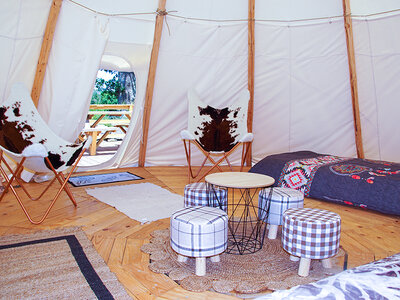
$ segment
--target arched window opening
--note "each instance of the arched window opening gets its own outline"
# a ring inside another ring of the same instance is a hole
[[[136,96],[136,78],[134,72],[127,72],[105,69],[100,69],[97,74],[84,131],[86,135],[91,135],[94,141],[84,157],[83,165],[92,165],[101,163],[111,158],[115,153],[122,142],[129,126]]]

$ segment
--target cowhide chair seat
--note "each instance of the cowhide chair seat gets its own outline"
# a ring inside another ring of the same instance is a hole
[[[250,95],[248,90],[244,90],[240,93],[236,102],[230,106],[218,109],[207,104],[202,101],[194,90],[189,90],[187,95],[189,103],[188,129],[181,131],[181,138],[184,144],[186,156],[188,162],[189,176],[189,183],[193,178],[199,181],[216,168],[222,172],[220,165],[225,160],[232,171],[232,167],[228,158],[239,146],[242,146],[241,167],[241,171],[248,154],[253,138],[253,134],[248,132],[247,125],[248,104]],[[203,153],[205,157],[201,166],[196,174],[193,173],[191,162],[191,144],[196,145],[199,150]],[[208,160],[212,165],[202,176],[198,176]]]
[[[23,84],[17,83],[12,88],[9,98],[0,105],[0,167],[1,175],[5,178],[6,182],[5,190],[0,197],[0,202],[9,188],[16,197],[24,212],[31,223],[36,224],[43,222],[59,195],[64,190],[76,207],[76,202],[66,183],[77,165],[84,152],[90,144],[88,140],[80,144],[71,143],[64,140],[57,135],[49,128],[36,109],[33,103],[28,90]],[[55,181],[59,181],[60,187],[48,208],[41,219],[34,221],[27,211],[20,197],[12,184],[15,179],[31,200],[37,200],[46,193],[48,189]],[[20,174],[25,168],[38,173],[54,173],[54,178],[37,198],[32,197],[19,178]],[[7,161],[6,157],[15,162],[16,166],[13,170]],[[62,172],[67,170],[70,169],[66,177]],[[7,173],[12,173],[11,178],[7,177]]]

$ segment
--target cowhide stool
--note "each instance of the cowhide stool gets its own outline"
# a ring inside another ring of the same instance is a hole
[[[281,187],[263,188],[259,193],[259,215],[260,219],[266,219],[265,222],[269,224],[268,239],[276,239],[277,235],[278,226],[283,224],[282,219],[283,214],[287,209],[292,208],[299,208],[303,207],[304,203],[304,194],[300,191],[294,189]],[[267,211],[269,216],[266,217]]]
[[[303,277],[308,276],[311,259],[322,259],[322,263],[325,268],[330,268],[332,262],[328,259],[338,253],[341,228],[341,219],[339,215],[333,212],[325,210],[308,208],[289,208],[283,215],[282,242],[283,247],[291,256],[291,260],[295,261],[300,258],[298,274]]]
[[[183,262],[187,260],[187,256],[196,258],[196,275],[200,276],[204,276],[206,272],[206,257],[211,257],[211,262],[219,262],[219,254],[227,249],[228,217],[226,212],[218,208],[202,206],[184,208],[177,211],[171,216],[170,223],[170,241],[172,249],[178,253],[178,261]]]
[[[197,206],[205,206],[218,207],[227,212],[227,190],[221,188],[215,187],[211,188],[207,187],[206,183],[202,182],[192,183],[185,186],[184,193],[184,207]]]

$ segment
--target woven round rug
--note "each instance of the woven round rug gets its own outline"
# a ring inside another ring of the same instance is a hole
[[[200,292],[209,290],[221,293],[234,295],[245,298],[264,293],[270,293],[276,290],[287,289],[297,285],[310,283],[337,273],[343,270],[345,251],[341,248],[336,256],[332,258],[333,268],[324,269],[320,260],[311,260],[309,277],[301,277],[297,275],[299,262],[294,262],[289,259],[289,254],[282,249],[281,245],[280,232],[275,240],[265,238],[263,248],[256,253],[241,255],[222,253],[220,257],[220,262],[214,263],[207,259],[206,264],[206,276],[195,276],[195,258],[190,258],[185,262],[178,262],[176,253],[170,246],[169,229],[152,232],[150,242],[142,246],[141,251],[150,254],[149,267],[153,272],[165,274],[178,283],[183,288],[191,291]]]

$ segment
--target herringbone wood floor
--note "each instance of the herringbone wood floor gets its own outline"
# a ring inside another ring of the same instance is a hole
[[[168,228],[170,219],[164,219],[148,224],[142,225],[138,222],[130,219],[113,208],[87,195],[84,187],[71,187],[79,206],[75,209],[64,193],[56,203],[48,218],[40,225],[30,225],[12,194],[8,193],[0,204],[0,235],[32,232],[32,231],[62,227],[81,226],[93,243],[95,247],[111,269],[117,276],[132,297],[138,299],[234,299],[235,297],[227,296],[210,292],[200,293],[191,293],[181,288],[173,281],[164,275],[152,273],[147,267],[149,259],[148,255],[140,251],[140,246],[149,241],[152,230]],[[305,199],[305,207],[321,208],[330,210],[339,214],[342,219],[342,227],[341,244],[348,254],[348,266],[353,267],[400,252],[400,217],[387,215],[310,199]],[[125,169],[145,178],[147,182],[151,182],[176,193],[183,195],[184,187],[187,183],[186,167],[148,167]],[[33,215],[40,216],[50,201],[45,199],[38,202],[31,202],[27,205]],[[33,191],[44,184],[30,184]],[[114,184],[131,184],[132,182]]]

